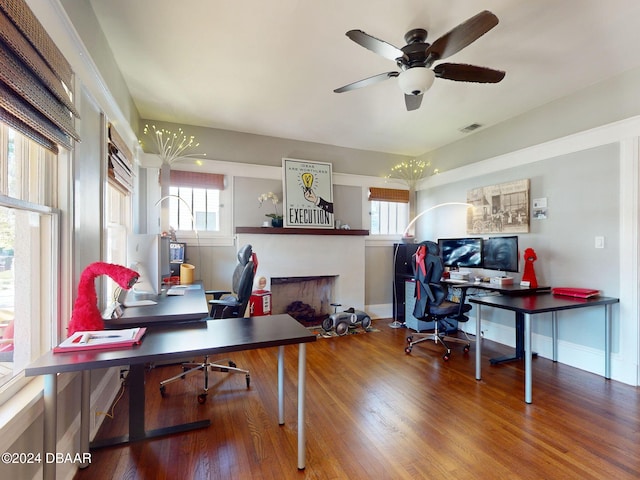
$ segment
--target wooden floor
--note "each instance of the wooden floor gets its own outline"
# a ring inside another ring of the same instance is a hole
[[[91,466],[77,473],[74,480],[129,479],[464,479],[640,479],[640,398],[638,389],[541,358],[533,360],[533,405],[523,402],[523,366],[521,362],[491,367],[487,359],[509,351],[491,342],[484,343],[483,381],[475,381],[474,349],[467,355],[456,345],[450,362],[443,362],[441,346],[428,342],[414,348],[410,356],[404,353],[406,329],[390,329],[388,320],[375,320],[373,326],[381,331],[321,340],[307,346],[307,468],[302,472],[297,470],[297,346],[286,347],[285,404],[285,426],[277,424],[277,349],[269,349],[233,354],[234,362],[251,370],[251,387],[247,390],[244,376],[214,373],[207,403],[199,405],[196,398],[201,389],[201,374],[167,386],[167,398],[161,398],[157,382],[180,371],[175,365],[156,368],[147,373],[147,429],[210,417],[212,424],[209,428],[126,446],[93,451]],[[128,389],[116,407],[114,420],[106,419],[99,437],[126,433]]]

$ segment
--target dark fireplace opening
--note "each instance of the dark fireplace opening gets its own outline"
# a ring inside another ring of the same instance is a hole
[[[303,277],[283,277],[271,278],[272,304],[272,310],[273,314],[287,313],[296,318],[299,322],[308,326],[318,325],[335,310],[331,305],[334,301],[335,295],[335,285],[337,276],[305,276]]]

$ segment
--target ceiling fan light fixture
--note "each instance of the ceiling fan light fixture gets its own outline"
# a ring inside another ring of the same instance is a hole
[[[426,67],[412,67],[402,72],[398,78],[398,84],[401,90],[407,95],[420,95],[427,91],[433,84],[435,77],[434,71]]]

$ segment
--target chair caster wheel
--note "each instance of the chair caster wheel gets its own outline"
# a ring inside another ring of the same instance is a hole
[[[408,336],[406,339],[407,343],[411,343],[413,339],[413,336]]]
[[[198,395],[197,399],[199,404],[203,404],[205,403],[207,398],[207,394],[205,393]]]
[[[468,353],[470,350],[470,344],[468,344],[463,347],[463,349],[464,353]]]
[[[246,376],[246,384],[248,390],[250,387],[250,376],[248,373]]]
[[[443,356],[443,360],[445,361],[449,361],[450,357],[450,351],[446,352]]]
[[[237,366],[233,361],[229,361],[228,363],[229,367],[236,368]]]
[[[410,354],[412,350],[413,349],[409,346],[405,348],[405,352],[406,354]]]
[[[166,387],[163,385],[161,385],[159,391],[160,389],[160,393],[163,398],[166,396]]]

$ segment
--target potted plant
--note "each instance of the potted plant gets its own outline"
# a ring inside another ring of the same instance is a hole
[[[260,195],[258,199],[261,207],[265,201],[270,200],[274,206],[274,213],[265,214],[265,216],[270,217],[272,226],[279,228],[283,227],[283,215],[279,214],[277,206],[279,202],[279,197],[272,192],[268,192]]]

